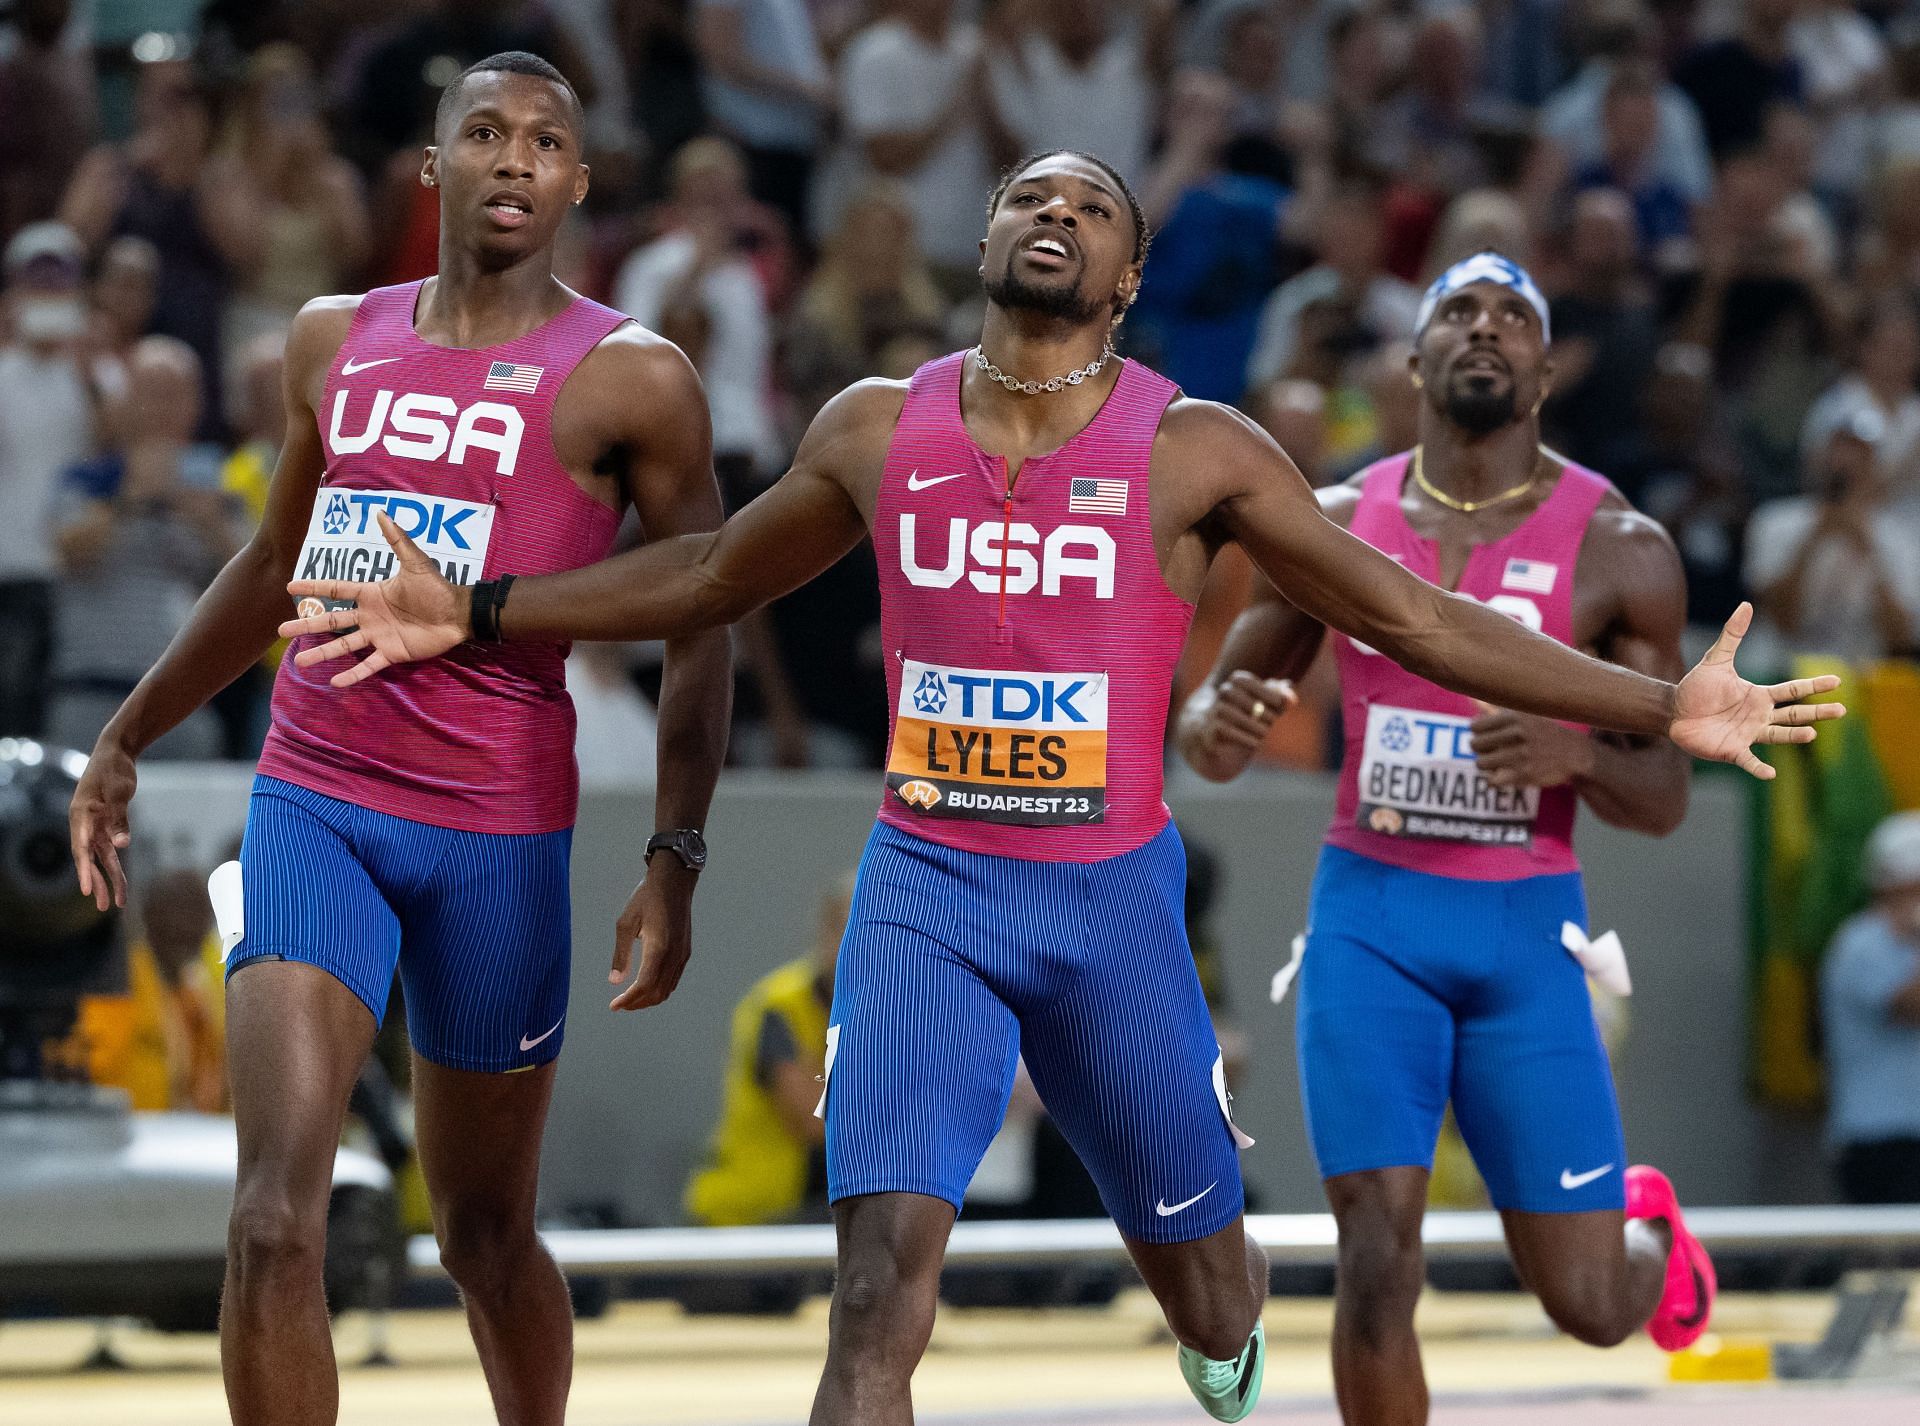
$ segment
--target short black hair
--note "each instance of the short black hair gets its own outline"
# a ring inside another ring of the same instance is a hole
[[[437,104],[434,123],[435,135],[454,112],[467,79],[475,74],[498,73],[525,75],[553,83],[564,91],[571,120],[578,137],[584,138],[585,124],[584,108],[572,84],[558,68],[540,56],[524,51],[507,51],[491,55],[465,68],[444,87]]]
[[[1053,157],[1066,156],[1082,160],[1093,165],[1113,181],[1129,206],[1133,224],[1135,240],[1133,262],[1139,264],[1145,261],[1151,238],[1141,205],[1125,178],[1110,164],[1096,155],[1081,150],[1061,148],[1033,153],[1021,159],[1003,172],[989,199],[987,209],[989,221],[994,216],[1003,197],[1018,177],[1037,163]]]

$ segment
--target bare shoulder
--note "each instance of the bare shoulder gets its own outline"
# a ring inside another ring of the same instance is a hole
[[[1220,402],[1190,397],[1182,393],[1171,401],[1163,414],[1156,438],[1156,455],[1166,446],[1168,454],[1187,459],[1197,455],[1246,453],[1263,446],[1275,450],[1280,449],[1268,433],[1245,414]]]
[[[704,414],[705,393],[693,363],[675,343],[629,319],[604,337],[580,361],[568,386],[577,384],[597,395],[613,395],[638,412],[659,415],[667,408],[666,403],[695,399]]]
[[[909,386],[906,381],[870,377],[847,387],[828,401],[808,427],[801,444],[799,460],[830,458],[835,465],[842,459],[866,460],[877,454],[883,458],[905,404]]]
[[[286,383],[289,389],[306,395],[310,401],[317,402],[321,383],[345,340],[362,301],[362,294],[343,294],[317,297],[306,302],[289,326],[285,352]]]
[[[1645,575],[1671,570],[1677,575],[1681,568],[1678,551],[1668,531],[1656,520],[1633,507],[1618,491],[1610,491],[1591,517],[1583,547],[1583,556],[1589,554],[1633,574]]]

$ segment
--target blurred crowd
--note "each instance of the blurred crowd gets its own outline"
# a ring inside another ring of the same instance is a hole
[[[279,354],[287,321],[310,296],[420,278],[435,268],[436,194],[415,181],[439,88],[467,63],[500,49],[533,49],[568,72],[588,107],[593,189],[562,238],[561,277],[681,343],[707,383],[724,494],[737,507],[778,476],[804,425],[834,391],[863,375],[899,376],[978,335],[977,244],[993,175],[1022,152],[1058,146],[1093,149],[1130,176],[1156,234],[1145,283],[1120,343],[1198,396],[1237,404],[1275,433],[1311,481],[1332,482],[1411,442],[1417,407],[1405,364],[1420,286],[1452,260],[1491,246],[1529,265],[1551,297],[1556,378],[1542,415],[1551,446],[1600,470],[1672,531],[1687,568],[1694,623],[1710,627],[1748,595],[1762,610],[1759,661],[1816,651],[1862,661],[1910,653],[1920,634],[1920,9],[1894,0],[551,0],[15,0],[0,22],[0,252],[0,733],[37,733],[84,749],[257,518],[280,439]],[[739,763],[867,766],[881,755],[884,686],[871,555],[857,551],[840,570],[743,627]],[[571,668],[590,782],[649,778],[657,649],[583,650]],[[263,735],[271,658],[153,755],[251,757]],[[1215,573],[1189,662],[1203,670],[1251,575],[1231,557]],[[1280,758],[1317,766],[1329,740],[1311,717],[1275,739]]]

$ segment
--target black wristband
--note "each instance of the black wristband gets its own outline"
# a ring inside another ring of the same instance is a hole
[[[500,616],[515,578],[512,574],[504,574],[493,580],[478,582],[471,586],[470,603],[471,638],[477,642],[501,642]]]

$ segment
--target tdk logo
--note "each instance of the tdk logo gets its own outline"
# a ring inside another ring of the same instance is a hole
[[[1468,723],[1443,719],[1413,718],[1409,729],[1406,719],[1394,717],[1382,731],[1382,745],[1390,751],[1404,751],[1411,745],[1415,747],[1416,754],[1428,759],[1476,760],[1471,746],[1472,728]]]
[[[969,674],[949,670],[944,677],[958,695],[959,705],[953,716],[959,721],[1016,723],[1026,725],[1089,724],[1089,718],[1076,701],[1087,695],[1091,680],[1085,678],[1057,679],[1044,677],[996,676]]]
[[[937,589],[952,588],[964,575],[977,591],[1000,594],[1003,570],[1007,595],[1024,595],[1038,588],[1044,596],[1058,596],[1066,579],[1092,580],[1094,598],[1113,598],[1117,549],[1111,533],[1101,527],[1069,524],[1055,527],[1043,538],[1031,523],[988,521],[972,527],[964,517],[949,519],[943,558],[938,565],[923,564],[916,544],[917,520],[913,512],[900,515],[899,543],[901,568],[911,585]],[[974,568],[966,569],[970,557]]]
[[[375,393],[361,430],[355,435],[342,432],[351,392],[342,388],[335,395],[328,436],[329,449],[336,455],[362,454],[379,441],[388,453],[399,458],[465,464],[469,452],[475,449],[494,452],[497,475],[513,475],[524,429],[523,415],[511,404],[482,400],[462,409],[448,397],[381,390]]]
[[[327,534],[364,536],[377,531],[374,516],[383,510],[408,537],[424,545],[464,552],[474,549],[461,528],[480,513],[479,507],[463,502],[445,502],[386,492],[349,491],[332,493],[323,516],[323,528]]]
[[[948,701],[948,696],[944,681],[938,672],[931,670],[923,674],[913,693],[913,700],[916,711],[936,715],[944,711]]]

